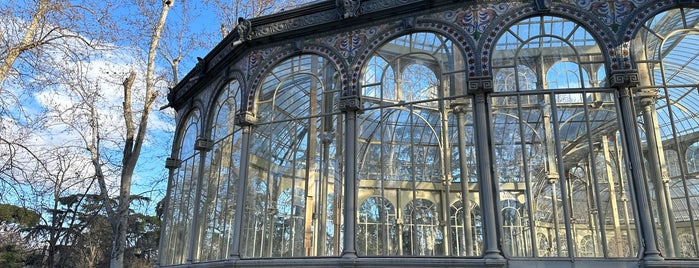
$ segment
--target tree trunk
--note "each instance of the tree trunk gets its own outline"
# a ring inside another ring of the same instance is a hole
[[[137,134],[132,116],[131,101],[131,95],[133,83],[135,79],[135,73],[131,73],[124,83],[124,115],[126,127],[126,141],[123,152],[120,193],[118,201],[118,207],[115,214],[116,218],[110,221],[115,232],[110,263],[110,267],[115,268],[120,268],[124,267],[124,255],[127,243],[128,220],[130,201],[130,191],[133,173],[137,163],[145,136],[149,116],[152,104],[157,96],[157,93],[154,88],[154,81],[155,59],[160,38],[167,16],[169,10],[174,3],[174,0],[163,0],[163,4],[158,22],[155,26],[150,42],[147,65],[145,98],[143,110],[138,127]]]

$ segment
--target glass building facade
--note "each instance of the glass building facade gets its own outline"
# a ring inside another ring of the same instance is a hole
[[[449,1],[371,0],[365,1],[320,1],[273,15],[241,21],[240,25],[202,60],[169,94],[169,105],[177,111],[177,130],[172,154],[167,163],[170,174],[158,266],[219,267],[544,267],[699,267],[699,55],[699,1],[619,1]]]

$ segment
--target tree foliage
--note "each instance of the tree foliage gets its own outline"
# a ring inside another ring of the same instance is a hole
[[[39,213],[26,208],[10,204],[0,204],[0,223],[5,225],[10,224],[15,224],[19,227],[23,229],[29,228],[35,226],[39,223],[40,217]]]

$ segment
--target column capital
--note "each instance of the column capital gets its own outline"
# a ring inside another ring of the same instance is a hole
[[[658,98],[658,93],[659,93],[658,89],[654,88],[645,88],[637,91],[635,94],[640,100],[641,105],[646,106],[648,106],[655,105],[656,101]]]
[[[207,138],[198,138],[195,142],[195,144],[194,149],[197,150],[204,151],[208,151],[212,149],[213,147],[213,141]]]
[[[492,76],[481,76],[479,77],[469,77],[467,83],[468,87],[467,88],[467,92],[471,94],[490,93],[494,91],[493,78]]]
[[[165,167],[170,170],[179,168],[181,165],[181,160],[180,160],[176,158],[167,158],[166,160]]]
[[[335,137],[335,132],[331,131],[326,131],[328,132],[322,132],[318,134],[318,137],[322,144],[330,144],[334,141]]]
[[[359,97],[360,96],[356,96],[352,95],[353,96],[345,96],[341,97],[338,103],[338,108],[339,110],[344,112],[355,111],[359,111],[361,108],[361,101]]]
[[[470,110],[468,108],[471,106],[469,101],[465,98],[457,98],[459,99],[452,100],[450,103],[450,108],[456,113],[466,113]]]
[[[255,114],[249,111],[238,111],[235,116],[235,124],[242,127],[255,125],[257,122],[257,118]]]

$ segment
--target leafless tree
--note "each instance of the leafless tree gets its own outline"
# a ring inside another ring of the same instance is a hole
[[[286,1],[264,0],[207,0],[206,3],[214,6],[221,25],[221,32],[224,37],[237,25],[238,19],[239,17],[248,18],[252,18],[277,12],[287,9],[302,3],[311,2],[307,0],[294,0]]]
[[[110,268],[120,268],[124,266],[124,253],[127,241],[128,222],[131,198],[131,185],[134,173],[141,151],[146,134],[151,108],[158,95],[155,89],[155,70],[157,50],[169,10],[174,5],[174,0],[163,0],[159,17],[153,28],[148,50],[144,98],[140,112],[140,119],[135,122],[133,116],[137,113],[132,106],[132,96],[136,73],[132,71],[123,83],[124,96],[123,107],[123,114],[126,132],[126,137],[122,155],[122,164],[120,176],[119,191],[116,207],[107,207],[107,214],[115,235],[110,260]],[[104,200],[109,200],[109,193],[100,160],[101,155],[98,147],[99,142],[98,131],[92,131],[95,135],[91,137],[91,145],[87,147],[91,153],[100,189],[100,194]],[[91,128],[98,128],[97,124],[91,124]]]

